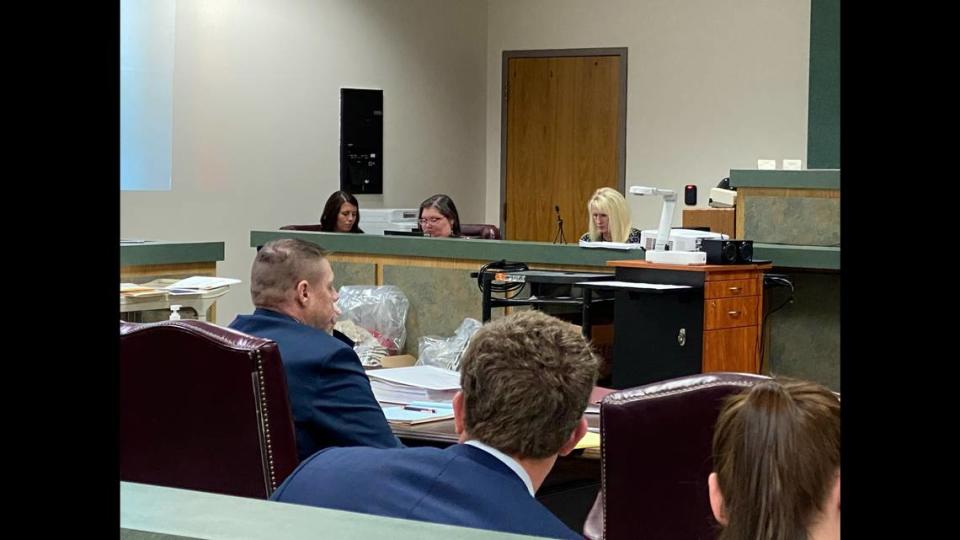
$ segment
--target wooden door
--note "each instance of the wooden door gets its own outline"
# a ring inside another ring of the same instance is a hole
[[[535,57],[506,58],[505,121],[505,154],[503,230],[505,239],[551,242],[556,234],[556,206],[560,208],[566,241],[573,244],[588,228],[587,201],[596,189],[606,186],[622,190],[623,164],[622,153],[625,115],[624,55]]]

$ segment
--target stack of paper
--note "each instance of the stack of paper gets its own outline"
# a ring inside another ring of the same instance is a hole
[[[411,425],[429,422],[450,419],[454,418],[452,403],[446,402],[414,401],[404,406],[397,406],[383,407],[384,414],[389,423]]]
[[[575,450],[579,449],[600,448],[601,442],[599,433],[592,432],[588,431],[575,447]]]
[[[629,243],[615,242],[597,241],[579,240],[578,247],[591,248],[615,249],[620,250],[629,250],[644,249],[641,243]]]
[[[585,412],[587,414],[600,414],[600,404],[604,397],[611,393],[617,391],[616,389],[597,386],[595,386],[591,393],[589,399]]]
[[[190,294],[228,287],[242,282],[238,279],[208,276],[194,276],[174,282],[165,288],[172,294]]]
[[[158,296],[162,296],[167,294],[167,291],[154,288],[149,286],[133,284],[134,283],[120,283],[120,293],[121,297],[130,297],[134,298]]]
[[[373,370],[367,372],[375,398],[381,402],[405,404],[418,401],[449,402],[460,388],[458,372],[430,366],[411,366],[407,367]]]

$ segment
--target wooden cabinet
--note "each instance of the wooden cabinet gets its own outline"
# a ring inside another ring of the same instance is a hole
[[[673,265],[649,263],[645,261],[611,261],[608,265],[616,267],[616,280],[660,284],[684,285],[689,288],[653,293],[618,292],[615,308],[613,387],[624,388],[699,372],[724,371],[760,373],[759,348],[763,315],[763,272],[771,268],[771,264],[723,265]]]
[[[759,270],[744,272],[705,272],[704,303],[704,327],[702,365],[702,372],[729,371],[759,373],[760,366],[758,353],[762,319],[763,272]]]
[[[736,212],[734,208],[684,208],[682,214],[682,228],[708,227],[711,232],[727,234],[731,238],[736,238],[735,234],[736,230]]]

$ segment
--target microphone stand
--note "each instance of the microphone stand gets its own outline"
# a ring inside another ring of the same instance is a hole
[[[563,220],[560,215],[558,207],[555,207],[556,212],[557,216],[557,224],[558,228],[553,241],[553,244],[557,244],[558,242],[564,244],[567,242],[566,241],[563,229]]]

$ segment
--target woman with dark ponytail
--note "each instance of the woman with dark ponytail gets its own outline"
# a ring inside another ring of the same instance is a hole
[[[840,539],[840,399],[825,387],[811,382],[783,379],[758,384],[728,399],[718,418],[713,440],[714,471],[708,478],[710,501],[714,515],[723,527],[719,538],[751,540],[810,539]]]

